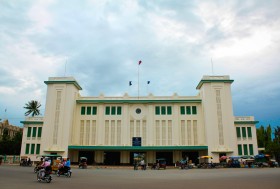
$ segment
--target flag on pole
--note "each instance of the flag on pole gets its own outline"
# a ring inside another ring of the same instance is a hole
[[[138,64],[139,66],[142,62],[143,61],[139,60]]]
[[[133,85],[132,84],[132,81],[129,81],[129,86]]]
[[[150,81],[147,81],[147,84],[150,84]]]

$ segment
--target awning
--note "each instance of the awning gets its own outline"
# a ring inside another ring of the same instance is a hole
[[[208,146],[76,146],[72,145],[74,146],[68,146],[68,149],[71,150],[91,150],[110,151],[172,151],[181,150],[179,151],[186,150],[184,151],[190,150],[194,151],[203,150],[208,150]]]

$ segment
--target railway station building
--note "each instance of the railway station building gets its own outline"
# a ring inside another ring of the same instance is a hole
[[[38,161],[41,154],[55,154],[70,158],[72,162],[78,162],[80,157],[88,157],[88,164],[122,165],[132,165],[135,154],[143,154],[147,163],[153,163],[159,158],[165,158],[168,165],[173,165],[177,161],[186,158],[194,163],[199,163],[199,156],[212,156],[211,162],[219,162],[219,157],[223,156],[254,155],[258,154],[258,150],[256,134],[256,122],[253,116],[234,116],[232,101],[231,85],[234,81],[228,76],[203,76],[196,88],[198,92],[196,96],[179,96],[175,93],[171,96],[155,96],[151,94],[147,96],[134,97],[127,94],[115,97],[101,95],[97,96],[81,96],[79,92],[82,88],[74,77],[50,77],[45,83],[47,87],[45,113],[44,117],[28,117],[22,122],[24,126],[21,156],[28,155],[34,161]]]

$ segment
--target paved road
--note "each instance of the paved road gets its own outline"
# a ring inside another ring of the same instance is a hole
[[[71,178],[53,176],[53,181],[50,183],[40,183],[36,181],[36,175],[33,171],[33,167],[26,167],[3,165],[0,168],[0,189],[51,189],[62,188],[69,189],[84,189],[88,188],[93,189],[184,189],[188,188],[193,189],[271,189],[280,189],[280,168],[254,168],[250,169],[246,168],[234,169],[202,169],[180,170],[176,169],[160,170],[135,171],[130,169],[114,169],[110,168],[102,169],[93,168],[89,169],[81,169],[73,168],[73,174]]]

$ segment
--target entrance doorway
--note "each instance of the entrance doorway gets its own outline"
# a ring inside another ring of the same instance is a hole
[[[192,152],[184,151],[186,152],[182,152],[182,159],[186,159],[184,160],[188,159],[188,161],[190,161],[196,165],[199,163],[199,158],[198,160],[199,154],[198,152]]]
[[[139,163],[143,158],[144,160],[147,164],[146,159],[146,152],[130,152],[130,165],[134,165],[133,164],[135,161]]]
[[[173,153],[171,152],[156,152],[156,159],[164,158],[166,160],[166,164],[169,165],[173,165]]]
[[[80,161],[80,157],[86,157],[87,159],[87,163],[88,165],[92,165],[94,162],[94,151],[79,151],[79,160],[77,161]]]
[[[120,165],[120,152],[111,152],[105,151],[104,154],[104,164],[107,165]]]

